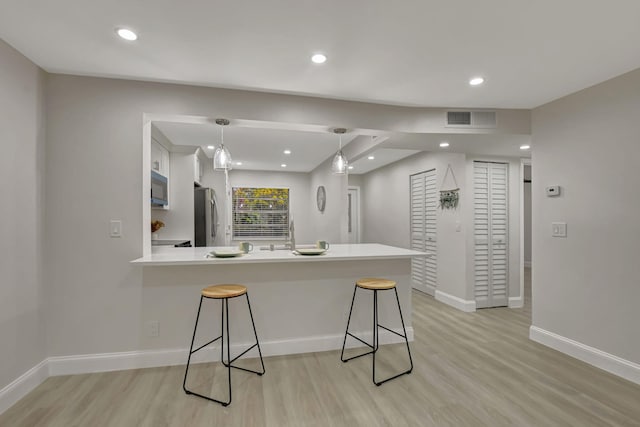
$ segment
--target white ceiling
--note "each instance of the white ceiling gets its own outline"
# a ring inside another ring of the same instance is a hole
[[[241,127],[233,124],[224,128],[224,139],[225,145],[231,153],[235,169],[298,172],[310,172],[338,150],[339,141],[337,135],[329,132],[318,132],[293,130]],[[155,126],[175,145],[200,146],[210,158],[213,154],[213,150],[206,148],[210,145],[217,146],[220,142],[220,126],[213,123],[203,124],[178,123],[174,122],[154,122]],[[342,140],[344,146],[357,135],[351,134],[344,134]],[[285,155],[283,150],[290,150],[291,154]],[[280,164],[286,164],[287,168],[282,168]],[[235,165],[239,160],[243,165]]]
[[[640,0],[587,1],[583,0],[483,0],[434,1],[340,0],[217,1],[117,0],[95,2],[83,0],[0,0],[0,37],[47,71],[270,91],[403,105],[475,108],[530,108],[640,67],[637,43],[640,38]],[[139,32],[140,40],[128,43],[114,36],[116,26],[127,26]],[[325,52],[329,59],[324,65],[313,65],[308,58],[315,52]],[[487,78],[482,87],[470,87],[466,81],[477,74]]]
[[[473,134],[472,134],[392,134],[383,142],[369,151],[362,153],[359,158],[349,163],[354,167],[349,173],[356,174],[363,174],[422,151],[464,153],[479,156],[496,156],[526,158],[532,157],[529,150],[521,150],[520,146],[531,143],[530,135]],[[449,142],[449,146],[445,148],[438,147],[441,142]],[[369,160],[368,156],[373,156],[374,160]]]

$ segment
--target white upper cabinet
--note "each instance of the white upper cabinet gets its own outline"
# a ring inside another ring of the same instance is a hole
[[[200,185],[204,174],[204,162],[206,157],[199,147],[194,154],[194,182]]]
[[[166,177],[169,177],[170,163],[169,151],[154,138],[152,138],[151,151],[151,170],[156,172]]]

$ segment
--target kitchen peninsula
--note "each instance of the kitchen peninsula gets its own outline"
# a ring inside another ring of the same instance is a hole
[[[178,305],[180,313],[193,313],[188,316],[173,316],[172,325],[164,325],[174,331],[179,331],[186,345],[189,338],[201,289],[211,284],[222,283],[240,283],[248,288],[262,350],[265,355],[289,354],[339,349],[342,344],[350,304],[356,279],[364,277],[383,277],[396,281],[409,339],[413,337],[411,322],[411,258],[429,256],[421,252],[378,244],[335,244],[323,255],[309,256],[297,255],[289,250],[259,250],[258,246],[250,253],[235,258],[209,258],[206,254],[214,248],[157,248],[150,254],[131,262],[143,267],[143,292],[154,301],[154,310],[167,310],[163,313],[143,313],[144,318],[167,318],[167,312],[176,311]],[[362,332],[365,337],[371,335],[371,314],[372,294],[359,289],[352,321],[355,330]],[[381,292],[379,299],[380,323],[395,330],[401,329],[393,292]],[[219,305],[213,303],[208,311],[216,312],[210,316],[210,335],[216,334],[219,327]],[[233,326],[245,324],[247,313],[242,310],[231,310]],[[250,342],[249,329],[242,329],[231,332],[236,342]],[[380,331],[381,343],[395,341],[394,335]]]

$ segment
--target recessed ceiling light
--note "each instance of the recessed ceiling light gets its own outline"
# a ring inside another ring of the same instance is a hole
[[[526,145],[521,145],[520,148],[522,150],[528,150],[530,149],[530,145],[524,144]]]
[[[291,150],[287,150],[289,149],[285,150],[284,149],[284,154],[287,155],[291,154]]]
[[[475,77],[469,80],[469,84],[473,86],[481,85],[484,81],[484,78],[480,77]]]
[[[208,145],[207,148],[209,149],[213,149],[216,148],[212,145]]]
[[[282,165],[281,163],[281,167],[283,168],[286,168],[287,166],[287,165],[283,163]]]
[[[354,166],[348,166],[349,171],[350,170],[353,170],[354,168]]]
[[[311,58],[312,62],[317,63],[315,64],[320,64],[324,63],[327,59],[327,58],[324,54],[316,53],[318,54],[314,54]]]
[[[373,156],[368,156],[368,160],[373,160],[376,158]]]
[[[129,29],[125,28],[119,28],[115,31],[121,38],[129,41],[133,41],[137,40],[138,37],[136,33]]]
[[[241,166],[243,163],[240,161],[236,162],[237,167],[238,166]]]
[[[450,144],[447,142],[442,142],[438,145],[443,148],[449,147]]]

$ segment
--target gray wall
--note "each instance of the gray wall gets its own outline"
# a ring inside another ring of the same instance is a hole
[[[640,153],[640,69],[537,108],[533,112],[533,186],[533,257],[535,264],[533,275],[533,325],[636,363],[640,363],[639,317],[638,313],[640,266],[640,224],[638,220],[640,209],[640,169],[637,164]],[[567,221],[567,238],[551,238],[552,221]],[[545,197],[545,186],[559,185],[563,188],[561,197]]]
[[[425,152],[416,154],[387,166],[373,171],[363,176],[364,187],[362,188],[363,198],[362,208],[363,236],[363,244],[376,242],[406,248],[410,248],[410,184],[410,175],[436,168],[438,191],[443,181],[447,164],[451,165],[463,195],[465,191],[465,155],[453,153],[433,153]],[[438,209],[437,220],[438,260],[438,290],[466,300],[466,281],[465,232],[463,227],[459,233],[455,231],[457,221],[463,222],[462,212],[463,204],[455,211],[445,211]],[[447,183],[453,182],[449,176]]]
[[[0,139],[2,146],[0,157],[0,170],[2,174],[0,181],[0,275],[0,390],[46,357],[42,303],[44,299],[44,291],[41,278],[44,200],[43,189],[44,163],[44,121],[43,108],[44,74],[38,67],[0,40]]]
[[[309,213],[310,207],[310,177],[309,173],[256,171],[238,170],[229,171],[229,179],[232,187],[264,187],[289,188],[290,208],[295,224],[295,236],[297,244],[311,243],[318,239],[314,232],[313,222],[311,221]],[[219,194],[223,194],[223,188],[221,188]],[[257,241],[256,246],[262,244]]]
[[[437,278],[438,290],[467,301],[474,301],[473,281],[473,258],[474,254],[473,227],[473,160],[494,161],[509,163],[509,298],[516,298],[520,296],[519,243],[520,164],[518,159],[495,157],[487,157],[444,152],[422,152],[366,174],[362,176],[363,190],[362,216],[364,242],[375,242],[409,248],[410,230],[409,218],[410,199],[409,180],[410,175],[435,168],[437,176],[437,190],[454,187],[450,174],[443,184],[448,163],[454,172],[461,196],[459,207],[455,211],[438,209],[437,218],[438,268]],[[461,231],[455,231],[459,223]]]
[[[157,312],[158,302],[143,290],[142,270],[128,263],[142,254],[143,227],[148,231],[148,223],[143,224],[142,143],[144,114],[205,116],[346,127],[350,129],[372,129],[445,132],[442,109],[407,108],[294,96],[132,81],[58,75],[48,75],[46,104],[47,126],[45,248],[48,254],[44,265],[50,297],[46,305],[48,356],[118,352],[157,347],[167,342],[182,343],[190,331],[165,328],[175,316],[192,316],[193,306],[175,306],[173,313],[160,317],[162,342],[150,340],[144,336],[142,325],[148,320],[145,313]],[[330,176],[326,162],[310,174],[310,217],[319,227],[315,234],[332,242],[347,241],[346,214],[339,206],[346,198],[346,177]],[[499,132],[528,133],[528,111],[500,111]],[[315,189],[322,184],[327,188],[327,211],[321,216],[315,208]],[[123,220],[123,237],[113,239],[108,236],[109,219]],[[176,285],[176,295],[191,292]]]

